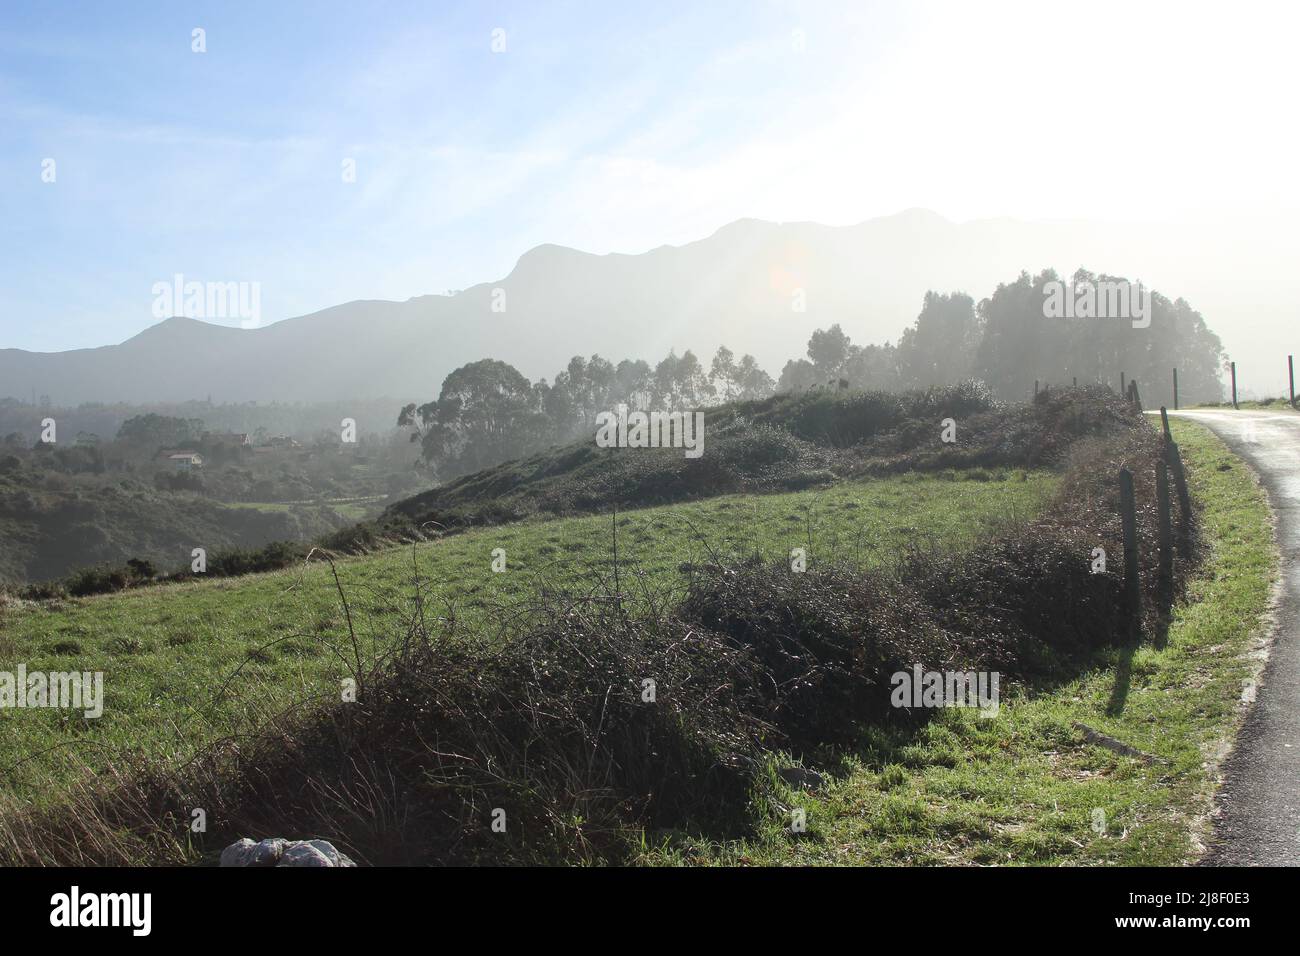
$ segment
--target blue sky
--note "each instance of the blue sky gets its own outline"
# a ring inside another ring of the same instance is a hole
[[[180,272],[192,280],[261,282],[263,323],[358,298],[401,299],[499,278],[530,246],[552,241],[596,252],[630,252],[698,239],[740,216],[846,224],[920,205],[957,220],[980,217],[1158,219],[1296,211],[1293,30],[1266,7],[1220,12],[1185,4],[695,2],[412,2],[30,3],[5,0],[0,24],[0,347],[57,350],[115,343],[153,324],[151,286]],[[195,27],[206,30],[206,53],[190,50]],[[341,181],[345,158],[356,160],[356,183]],[[56,182],[40,179],[46,158],[55,159]],[[505,52],[491,51],[495,29],[505,30]]]

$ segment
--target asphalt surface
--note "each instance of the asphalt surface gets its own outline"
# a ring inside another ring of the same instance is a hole
[[[1256,689],[1256,698],[1224,767],[1225,780],[1218,796],[1212,841],[1203,864],[1300,866],[1300,415],[1284,412],[1233,410],[1200,410],[1169,413],[1207,425],[1257,472],[1276,517],[1282,577],[1274,632],[1264,673]]]

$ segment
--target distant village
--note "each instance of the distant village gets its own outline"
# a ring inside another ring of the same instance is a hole
[[[278,457],[287,460],[308,461],[315,457],[317,449],[307,447],[294,438],[282,435],[266,437],[256,442],[248,433],[224,432],[204,432],[199,441],[190,447],[160,449],[156,456],[157,461],[167,463],[179,472],[188,472],[203,468],[205,456],[225,462],[237,460],[247,456],[273,459]]]

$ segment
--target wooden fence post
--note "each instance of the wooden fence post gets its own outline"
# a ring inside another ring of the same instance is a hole
[[[1140,639],[1141,613],[1141,600],[1138,545],[1136,525],[1136,509],[1132,473],[1126,468],[1121,468],[1119,475],[1121,515],[1123,534],[1126,626],[1129,639],[1134,642]]]
[[[1294,378],[1293,355],[1288,355],[1289,396],[1290,405],[1294,408],[1296,404]]]
[[[1178,496],[1180,512],[1179,521],[1179,535],[1182,547],[1186,549],[1190,544],[1191,515],[1192,507],[1183,464],[1177,443],[1169,441],[1166,451],[1168,463],[1172,469],[1176,492]]]
[[[1172,608],[1173,594],[1173,551],[1171,505],[1166,462],[1157,459],[1156,466],[1158,527],[1159,537],[1158,588],[1161,614],[1167,613]]]
[[[1178,382],[1178,371],[1176,367],[1173,370],[1173,403],[1175,411],[1179,409]]]
[[[1129,386],[1131,390],[1133,404],[1136,405],[1140,412],[1143,408],[1137,381],[1135,379],[1130,381]]]
[[[1166,407],[1161,406],[1160,410],[1161,416],[1163,435],[1165,443],[1166,449],[1172,440],[1167,411]]]
[[[1125,374],[1122,370],[1121,373],[1121,387],[1120,391],[1122,395],[1127,395],[1128,393],[1126,385]]]
[[[1232,392],[1232,402],[1234,409],[1238,409],[1237,387],[1236,368],[1235,361],[1230,363]]]

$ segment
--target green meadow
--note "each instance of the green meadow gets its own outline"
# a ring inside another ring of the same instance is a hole
[[[1266,610],[1278,560],[1265,499],[1242,462],[1204,427],[1175,419],[1172,428],[1188,466],[1209,553],[1176,613],[1162,648],[1148,639],[1139,648],[1110,650],[1079,678],[1040,695],[1004,697],[997,718],[980,718],[973,710],[945,709],[911,734],[879,730],[867,734],[855,753],[839,755],[820,792],[792,791],[772,774],[778,799],[758,806],[764,822],[756,839],[716,845],[675,837],[647,842],[641,863],[659,864],[772,865],[1179,865],[1193,862],[1203,849],[1214,786],[1214,773],[1244,713],[1243,688],[1258,663],[1248,655],[1258,622]],[[1076,721],[1156,757],[1149,763],[1086,743]],[[789,810],[803,808],[808,829],[797,836],[791,832]]]
[[[543,590],[584,589],[616,575],[633,606],[668,605],[683,593],[694,565],[750,559],[787,560],[800,548],[808,561],[883,566],[914,545],[961,551],[1002,527],[1041,512],[1059,485],[1052,473],[972,470],[857,481],[795,493],[718,497],[686,504],[567,519],[531,520],[266,574],[156,586],[96,598],[0,605],[0,669],[104,672],[104,716],[93,720],[62,710],[0,710],[0,757],[5,803],[51,804],[82,774],[128,773],[140,756],[176,765],[213,740],[252,731],[290,709],[337,697],[355,654],[371,660],[399,642],[417,614],[451,623],[464,640],[488,640]],[[1162,641],[1100,652],[1074,679],[1033,693],[1012,684],[993,719],[965,709],[942,710],[921,727],[869,727],[854,748],[812,755],[821,785],[794,791],[776,775],[792,758],[774,753],[752,809],[759,824],[750,838],[719,843],[682,833],[646,832],[636,862],[648,865],[1184,864],[1202,850],[1218,764],[1243,714],[1242,686],[1252,676],[1251,641],[1278,567],[1267,507],[1242,462],[1199,424],[1174,421],[1201,513],[1206,554]],[[1084,724],[1150,755],[1143,761],[1091,745],[1076,724]],[[807,831],[791,832],[791,810],[805,811]]]
[[[683,590],[692,564],[753,557],[788,559],[793,549],[803,548],[810,568],[819,561],[884,564],[910,545],[962,548],[1001,525],[1039,512],[1058,484],[1052,473],[975,469],[861,481],[794,493],[719,497],[692,503],[581,518],[524,521],[336,561],[337,585],[330,564],[320,561],[273,573],[142,588],[117,594],[42,604],[15,602],[0,606],[0,669],[104,672],[104,713],[98,720],[59,710],[0,710],[0,765],[7,797],[36,801],[57,799],[60,786],[78,774],[130,767],[139,754],[180,761],[210,740],[247,731],[286,709],[316,697],[335,697],[358,648],[365,659],[382,653],[404,634],[416,608],[417,584],[425,617],[452,619],[465,639],[490,639],[495,627],[545,588],[582,587],[613,575],[615,545],[621,586],[636,601],[670,600]],[[350,643],[349,616],[360,648]]]

